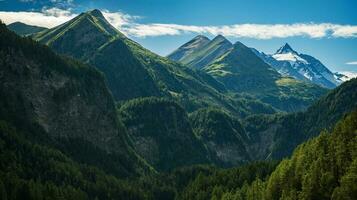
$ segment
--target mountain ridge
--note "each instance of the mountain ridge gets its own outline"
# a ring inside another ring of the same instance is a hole
[[[35,34],[42,31],[47,30],[47,28],[36,26],[30,25],[20,22],[15,22],[8,25],[7,26],[9,29],[22,36],[28,36],[34,34]]]

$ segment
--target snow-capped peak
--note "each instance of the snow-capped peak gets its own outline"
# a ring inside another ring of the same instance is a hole
[[[281,54],[292,53],[297,54],[297,52],[293,50],[289,44],[287,43],[286,43],[281,47],[279,48],[275,54]]]
[[[311,56],[305,54],[301,54],[292,49],[292,47],[287,43],[286,43],[277,50],[275,54],[269,55],[265,55],[262,53],[256,51],[252,51],[259,55],[263,60],[269,64],[274,68],[280,73],[285,76],[290,76],[300,80],[309,81],[320,85],[329,88],[333,88],[340,84],[345,77],[341,77],[339,81],[337,75],[335,75],[317,59]]]

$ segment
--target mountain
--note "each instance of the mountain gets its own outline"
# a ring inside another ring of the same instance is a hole
[[[192,129],[187,115],[184,109],[175,102],[159,98],[149,97],[150,98],[135,99],[127,102],[121,106],[118,113],[123,122],[127,128],[129,137],[136,151],[140,155],[151,165],[156,169],[163,171],[171,170],[177,167],[187,166],[197,164],[209,163],[208,155],[205,148],[197,138]]]
[[[197,69],[201,69],[207,65],[211,63],[216,59],[220,57],[229,50],[233,46],[231,42],[221,35],[217,35],[214,39],[210,41],[209,39],[204,36],[198,36],[193,39],[187,43],[183,45],[166,57],[171,59],[182,63],[192,68]]]
[[[357,108],[357,79],[352,79],[342,84],[317,101],[304,112],[301,112],[284,115],[278,115],[266,116],[257,115],[246,118],[245,123],[245,129],[249,137],[253,139],[251,152],[252,151],[257,148],[259,152],[254,154],[259,156],[253,159],[280,159],[290,155],[296,146],[307,140],[316,136],[324,129],[331,130],[334,124],[345,115]]]
[[[158,96],[160,92],[156,84],[152,79],[149,74],[141,65],[140,61],[134,57],[132,50],[125,44],[126,37],[110,25],[99,10],[92,10],[94,11],[83,13],[69,21],[52,29],[34,35],[34,39],[49,46],[58,53],[68,55],[95,66],[105,74],[110,89],[116,100],[123,100],[141,96]]]
[[[291,78],[283,77],[274,69],[263,61],[257,56],[250,49],[240,42],[234,44],[232,49],[203,69],[208,73],[224,84],[229,91],[236,93],[247,93],[252,95],[264,102],[271,105],[276,108],[286,111],[292,111],[303,110],[327,91],[327,90],[313,84],[295,80]]]
[[[260,58],[273,67],[281,74],[285,76],[293,77],[298,80],[308,81],[322,86],[328,88],[333,88],[341,83],[332,72],[319,61],[315,58],[309,55],[299,53],[292,49],[290,45],[286,43],[286,44],[277,50],[277,52],[271,55],[268,55],[253,49],[253,52],[260,57]]]
[[[124,177],[142,173],[148,167],[142,163],[129,145],[127,139],[127,132],[117,116],[113,99],[106,85],[102,74],[93,68],[71,59],[58,56],[47,47],[39,44],[28,38],[23,38],[8,30],[5,25],[0,24],[0,66],[0,83],[0,119],[12,124],[17,130],[26,132],[28,138],[32,141],[41,143],[64,151],[66,155],[83,163],[91,164],[117,175]]]
[[[223,94],[226,90],[224,86],[213,78],[203,72],[196,72],[182,65],[160,56],[156,55],[125,36],[109,24],[102,14],[99,10],[94,10],[82,14],[71,20],[59,26],[40,33],[33,37],[40,42],[49,46],[58,53],[73,57],[94,66],[104,73],[109,87],[116,101],[123,101],[135,98],[152,96],[169,98],[178,102],[188,111],[191,112],[205,106],[210,105],[223,108],[230,112],[244,115],[252,111],[246,110],[247,106],[237,107],[236,104],[246,104],[240,100],[232,98],[228,95]]]
[[[43,27],[34,26],[19,22],[14,22],[14,23],[7,25],[8,29],[12,30],[13,31],[19,35],[24,36],[26,36],[34,34],[48,29]]]

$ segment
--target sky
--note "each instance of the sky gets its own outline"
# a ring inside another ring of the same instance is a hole
[[[327,66],[331,71],[348,72],[357,74],[357,1],[353,0],[253,0],[246,1],[238,0],[116,0],[0,0],[0,19],[7,24],[17,21],[50,28],[69,20],[82,12],[94,9],[100,9],[111,24],[126,35],[150,50],[164,56],[168,54],[197,35],[202,34],[212,38],[218,34],[222,34],[232,42],[240,41],[246,45],[252,47],[269,54],[273,53],[282,45],[289,43],[296,51],[314,56]]]

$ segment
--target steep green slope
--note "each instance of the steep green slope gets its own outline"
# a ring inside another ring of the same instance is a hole
[[[353,79],[344,83],[330,92],[315,103],[304,112],[297,113],[293,114],[272,116],[251,116],[247,118],[245,127],[250,138],[254,139],[255,146],[259,149],[260,152],[258,158],[263,159],[268,158],[279,159],[290,155],[295,147],[308,139],[315,136],[324,129],[329,129],[341,118],[346,114],[357,108],[357,79]]]
[[[197,69],[201,69],[208,65],[231,49],[233,46],[231,42],[221,35],[217,35],[213,40],[209,41],[203,36],[197,36],[192,40],[182,46],[167,57],[173,60],[178,61],[192,68]]]
[[[99,10],[93,10],[93,11],[80,14],[79,16],[59,26],[40,33],[34,36],[34,39],[49,46],[57,52],[63,54],[76,58],[88,63],[92,64],[105,74],[110,89],[116,100],[124,100],[137,97],[146,96],[158,96],[160,93],[157,85],[153,81],[148,72],[143,68],[141,62],[134,57],[132,52],[124,42],[125,36],[110,25]]]
[[[35,26],[30,25],[19,22],[14,22],[14,23],[7,25],[7,28],[13,31],[19,35],[24,36],[32,35],[33,34],[46,30],[47,28]]]
[[[20,130],[25,130],[29,133],[29,139],[43,142],[50,145],[64,147],[68,155],[87,163],[97,165],[121,176],[133,175],[141,172],[143,165],[127,143],[127,134],[125,128],[117,117],[113,99],[107,88],[102,75],[95,69],[68,58],[62,58],[53,53],[49,48],[27,38],[22,38],[7,29],[5,25],[1,23],[0,30],[0,118],[13,124]],[[96,152],[92,157],[88,156],[89,151]],[[106,164],[101,164],[102,159],[108,159]],[[84,146],[75,145],[78,143]]]
[[[127,102],[119,108],[119,115],[126,127],[130,138],[136,151],[153,166],[160,171],[165,171],[170,170],[176,167],[185,166],[201,163],[208,163],[208,155],[204,147],[195,136],[189,123],[185,110],[175,103],[164,99],[152,98],[144,98],[142,99],[135,99]]]
[[[250,185],[234,192],[223,195],[225,199],[319,199],[343,199],[350,200],[355,199],[357,192],[356,182],[357,178],[357,111],[355,111],[338,123],[330,134],[323,133],[316,138],[304,143],[297,148],[291,158],[282,161],[267,181],[263,182],[258,179]]]
[[[281,157],[290,153],[294,148],[296,146],[302,142],[314,136],[324,129],[331,129],[336,122],[346,114],[357,108],[357,79],[353,79],[344,83],[329,93],[318,101],[305,112],[303,113],[292,114],[285,117],[280,121],[281,127],[277,131],[275,138],[275,143],[273,150],[272,157]]]
[[[200,140],[206,147],[209,151],[211,157],[214,162],[221,166],[236,166],[243,163],[247,163],[250,159],[249,153],[247,151],[246,146],[249,145],[249,140],[242,125],[239,120],[220,110],[208,108],[209,109],[202,109],[195,112],[190,115],[190,121],[192,125],[194,131],[197,136]]]
[[[277,162],[259,163],[254,164],[232,169],[203,172],[193,178],[183,189],[175,199],[215,199],[230,200],[234,199],[243,200],[260,200],[264,199],[268,200],[307,199],[319,199],[323,200],[334,199],[342,199],[351,200],[355,199],[357,192],[356,182],[357,172],[357,110],[342,119],[337,124],[331,133],[323,132],[317,138],[311,139],[296,148],[291,158],[283,160],[277,166]]]
[[[238,41],[231,50],[215,61],[210,65],[205,67],[204,70],[215,77],[218,80],[224,84],[229,91],[241,93],[244,92],[253,95],[262,101],[284,111],[294,111],[303,110],[321,96],[327,92],[327,90],[316,85],[306,83],[289,78],[284,78],[277,72],[258,57],[247,47]]]

